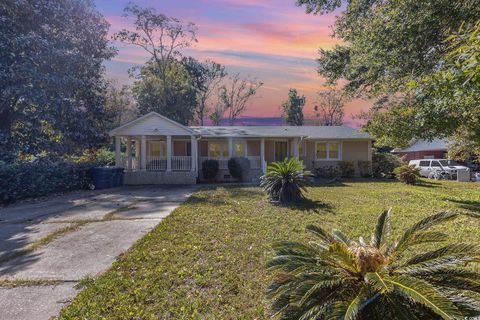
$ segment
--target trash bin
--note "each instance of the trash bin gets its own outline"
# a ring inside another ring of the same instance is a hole
[[[95,185],[95,189],[103,189],[117,187],[121,186],[123,182],[123,168],[111,167],[97,167],[93,169],[92,175],[93,179],[93,184]]]

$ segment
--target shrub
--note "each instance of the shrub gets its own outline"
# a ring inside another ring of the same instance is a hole
[[[339,169],[340,169],[342,179],[343,178],[350,178],[354,177],[355,172],[354,163],[351,161],[340,161],[338,164]]]
[[[91,150],[85,150],[81,156],[78,159],[77,163],[86,164],[95,164],[98,166],[115,166],[115,152],[110,150],[104,149],[99,149],[95,150],[89,149]]]
[[[395,176],[393,171],[397,167],[402,165],[403,163],[400,157],[390,153],[382,153],[374,150],[372,157],[372,171],[373,177],[378,178],[382,178],[393,179]]]
[[[291,159],[286,159],[282,162],[272,162],[267,168],[267,173],[260,178],[260,185],[267,193],[272,200],[281,202],[282,203],[295,202],[304,198],[303,192],[306,192],[306,187],[309,183],[307,179],[310,175],[310,171],[306,171],[304,166],[297,158],[289,158]]]
[[[409,165],[405,164],[394,169],[394,173],[397,179],[403,183],[412,185],[415,184],[420,176],[420,170],[413,165]]]
[[[364,178],[368,178],[372,177],[372,162],[370,161],[358,161],[358,167],[360,176]]]
[[[330,233],[317,226],[310,225],[306,227],[318,240],[306,243],[284,241],[274,245],[275,254],[273,259],[268,262],[268,269],[278,271],[268,290],[268,297],[273,299],[272,312],[280,315],[280,319],[458,319],[477,316],[479,311],[478,300],[480,273],[473,268],[464,268],[467,263],[478,261],[480,254],[478,245],[461,243],[447,245],[438,249],[426,252],[419,251],[418,245],[424,243],[437,244],[447,239],[447,235],[437,231],[428,231],[433,227],[456,218],[460,213],[443,212],[425,218],[407,229],[400,238],[389,243],[389,231],[390,211],[384,211],[378,218],[370,243],[361,238],[356,242],[338,230],[334,230]]]
[[[0,203],[10,203],[25,198],[43,196],[51,193],[68,191],[87,188],[92,183],[90,169],[94,166],[85,164],[85,165],[41,161],[37,162],[20,163],[4,165],[0,166]]]
[[[244,157],[233,157],[235,158],[231,158],[228,162],[228,166],[230,174],[232,177],[240,181],[243,181],[248,174],[250,170],[250,162],[248,158]]]
[[[219,169],[219,164],[218,160],[210,159],[208,159],[202,162],[202,171],[204,179],[208,180],[212,180],[217,176]]]
[[[329,165],[331,166],[326,166],[315,168],[314,172],[315,177],[320,178],[333,179],[337,179],[341,178],[341,172],[338,166],[337,166]]]

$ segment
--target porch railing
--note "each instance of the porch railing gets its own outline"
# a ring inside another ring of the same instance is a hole
[[[171,164],[172,168],[172,170],[177,171],[187,171],[191,169],[191,157],[189,156],[172,156]]]
[[[162,157],[154,156],[147,156],[146,169],[146,170],[151,171],[165,171],[167,166],[167,162],[166,158]]]

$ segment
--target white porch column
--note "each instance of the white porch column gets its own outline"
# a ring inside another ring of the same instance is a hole
[[[127,137],[126,147],[127,161],[127,168],[130,172],[132,169],[132,142],[130,137]]]
[[[261,139],[260,150],[260,159],[262,172],[265,173],[264,163],[265,161],[265,139],[263,138]]]
[[[121,155],[121,137],[117,136],[115,136],[115,166],[118,167],[123,167]]]
[[[168,135],[167,138],[167,167],[166,171],[170,172],[172,170],[171,166],[172,154],[172,136]]]
[[[146,166],[147,158],[146,160],[147,155],[146,144],[146,136],[142,135],[141,138],[141,144],[140,153],[141,151],[140,159],[141,169],[142,171],[146,170]]]
[[[135,140],[135,170],[139,170],[140,168],[140,142],[139,140]]]
[[[228,138],[228,142],[229,158],[232,158],[233,156],[233,140],[232,138]]]
[[[299,159],[299,140],[298,138],[294,138],[293,141],[293,156],[298,159]]]
[[[191,138],[191,171],[194,172],[198,169],[196,167],[197,165],[197,141],[196,137],[192,135]]]

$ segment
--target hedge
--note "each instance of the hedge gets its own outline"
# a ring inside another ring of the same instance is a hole
[[[41,162],[28,163],[8,164],[0,165],[0,203],[4,204],[11,203],[24,198],[44,196],[52,193],[68,191],[88,188],[92,183],[90,171],[97,164],[80,164],[62,163]]]
[[[246,177],[247,177],[250,170],[250,162],[248,158],[244,157],[235,157],[228,160],[228,167],[230,175],[234,178],[240,181],[244,181]]]

